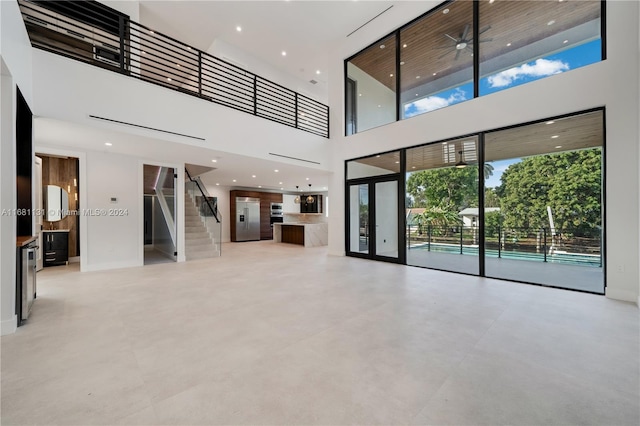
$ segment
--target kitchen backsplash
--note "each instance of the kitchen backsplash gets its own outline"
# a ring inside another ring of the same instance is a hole
[[[328,223],[328,218],[323,214],[301,213],[289,213],[285,212],[283,216],[283,220],[286,224],[287,222],[292,223],[298,222],[299,223]]]

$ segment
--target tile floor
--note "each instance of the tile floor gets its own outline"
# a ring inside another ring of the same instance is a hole
[[[639,425],[639,312],[637,306],[598,296],[343,257],[328,256],[325,249],[259,242],[226,244],[221,258],[155,265],[105,272],[78,273],[77,265],[48,268],[38,273],[38,298],[31,318],[16,334],[1,337],[1,425],[102,425],[342,424],[535,425]]]

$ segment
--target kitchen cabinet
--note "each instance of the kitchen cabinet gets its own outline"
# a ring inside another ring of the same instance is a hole
[[[68,256],[69,234],[69,230],[59,230],[51,231],[43,230],[44,258],[44,267],[63,264],[68,264]]]
[[[300,203],[300,213],[322,213],[323,209],[322,204],[323,196],[319,194],[311,194],[315,201],[312,203],[307,202],[308,195],[302,195]]]

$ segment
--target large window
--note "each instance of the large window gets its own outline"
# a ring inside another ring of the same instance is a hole
[[[604,213],[603,209],[604,111],[598,109],[542,121],[514,126],[353,160],[346,162],[347,210],[347,255],[394,261],[409,265],[604,294]]]
[[[478,248],[478,225],[476,221],[467,220],[466,212],[473,209],[478,210],[478,138],[475,136],[466,138],[407,149],[406,210],[406,249],[408,265],[421,266],[473,274],[479,274]]]
[[[600,28],[601,8],[601,0],[561,1],[489,1],[480,1],[480,26],[482,34],[480,38],[480,95],[488,94],[600,61],[602,52]]]
[[[405,119],[508,88],[591,64],[603,60],[602,0],[482,0],[478,2],[459,0],[444,3],[350,58],[346,61],[345,106],[345,133],[349,135],[401,119]]]
[[[347,134],[359,132],[396,121],[396,35],[392,34],[361,52],[347,63],[346,68],[347,78],[352,81],[346,86],[353,94],[355,88],[355,102],[351,99],[346,112],[350,119],[347,128]]]
[[[604,293],[602,246],[602,165],[603,119],[601,110],[596,112],[538,123],[495,132],[488,132],[485,136],[486,165],[489,170],[485,193],[485,205],[493,208],[484,214],[486,276],[550,285],[599,293]]]
[[[401,30],[400,34],[401,118],[407,118],[441,108],[473,98],[473,1],[458,1],[443,6]]]

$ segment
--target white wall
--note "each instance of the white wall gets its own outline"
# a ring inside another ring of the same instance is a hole
[[[10,211],[17,207],[16,193],[15,124],[16,114],[16,85],[19,87],[27,103],[33,109],[30,43],[16,1],[0,1],[0,189],[0,209]],[[2,335],[15,332],[17,321],[15,313],[15,303],[16,251],[15,247],[16,235],[16,219],[13,214],[0,216],[0,331]]]
[[[271,152],[295,158],[312,159],[320,163],[310,167],[326,171],[329,164],[329,141],[324,138],[226,107],[96,67],[39,50],[33,50],[34,67],[33,83],[35,94],[35,109],[39,115],[64,121],[129,133],[183,144],[196,146],[258,158],[272,160]],[[89,118],[89,114],[207,139],[202,141],[164,133],[104,122]],[[280,159],[279,161],[300,164],[294,160]]]
[[[141,170],[138,158],[103,152],[91,152],[86,152],[86,176],[85,210],[94,211],[98,209],[127,209],[128,213],[124,216],[99,215],[101,216],[87,216],[86,225],[80,232],[86,236],[88,242],[86,250],[81,252],[81,261],[85,266],[85,271],[137,266],[144,264],[140,254],[143,241],[139,236],[142,226],[143,214],[141,210],[143,194]],[[117,203],[110,203],[111,196],[117,198]]]
[[[103,0],[99,2],[116,10],[129,16],[131,20],[139,23],[139,1],[133,0]]]
[[[344,219],[341,212],[344,208],[344,160],[448,138],[602,106],[606,106],[606,203],[607,297],[632,301],[638,301],[640,276],[639,209],[639,136],[638,119],[640,115],[639,98],[639,56],[638,37],[629,38],[628,34],[638,34],[639,15],[637,2],[609,1],[607,5],[607,44],[608,60],[517,87],[348,137],[343,137],[344,119],[342,69],[344,59],[385,34],[384,29],[377,32],[370,28],[350,40],[336,52],[331,64],[329,85],[333,142],[333,174],[330,186],[333,201],[330,216],[330,252],[337,255],[344,252]],[[397,26],[410,20],[398,21],[397,16],[387,17],[380,18],[380,29]]]
[[[216,186],[215,183],[207,182],[206,174],[201,176],[203,182],[209,195],[213,197],[217,197],[218,209],[222,216],[222,234],[221,238],[222,242],[230,242],[230,222],[236,218],[229,217],[230,207],[230,193],[231,187],[223,186]]]
[[[357,104],[356,108],[357,118],[357,128],[358,132],[364,131],[373,128],[395,121],[396,116],[395,103],[395,92],[390,89],[350,62],[348,65],[348,74],[350,78],[356,82],[356,93],[355,100]]]

